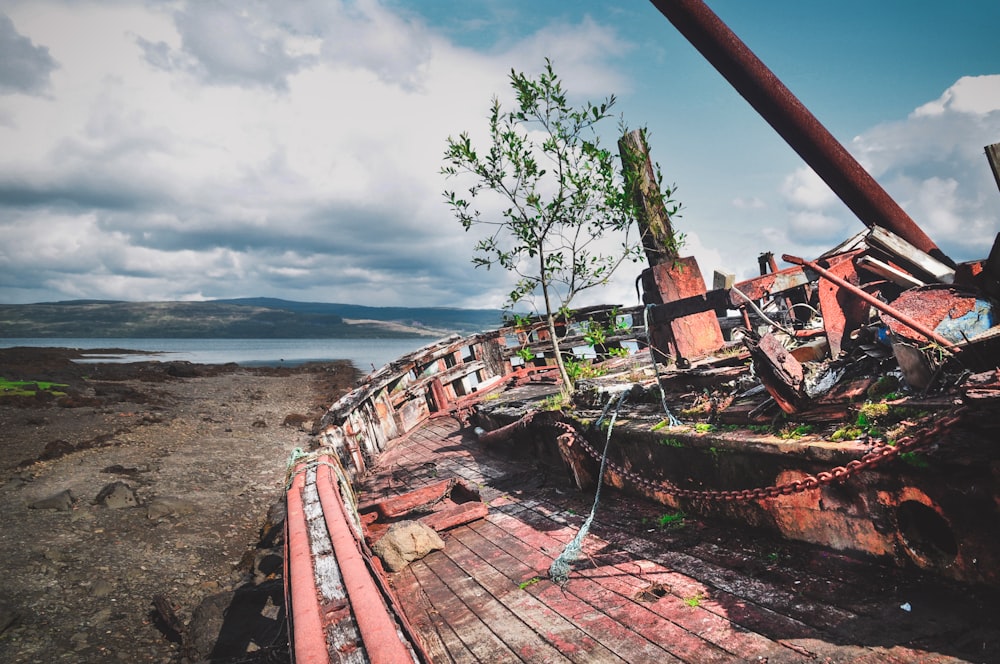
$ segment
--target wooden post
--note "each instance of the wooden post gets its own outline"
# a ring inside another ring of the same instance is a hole
[[[985,147],[985,151],[995,179],[999,189],[1000,187],[1000,143],[995,143]]]
[[[619,147],[624,178],[635,202],[637,220],[643,245],[650,267],[641,274],[644,304],[663,304],[706,293],[705,283],[694,257],[680,257],[672,226],[649,153],[643,130],[635,130],[621,137]],[[707,306],[703,311],[661,320],[654,314],[647,332],[649,343],[653,347],[657,361],[665,362],[671,354],[680,366],[689,360],[719,350],[725,343],[714,309]]]
[[[668,262],[678,257],[677,248],[669,215],[666,210],[649,152],[644,130],[636,129],[622,136],[618,142],[622,165],[623,175],[636,204],[637,221],[643,246],[650,266]]]

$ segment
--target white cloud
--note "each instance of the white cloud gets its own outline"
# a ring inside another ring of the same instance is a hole
[[[46,47],[36,45],[28,38],[19,33],[11,18],[0,12],[0,94],[9,93],[42,94],[48,89],[50,73],[58,66]]]
[[[1000,74],[993,75],[971,76],[962,77],[936,100],[925,104],[917,108],[913,113],[912,117],[940,116],[946,113],[966,113],[976,115],[987,114],[1000,108]]]
[[[887,190],[947,255],[959,261],[983,258],[988,254],[994,238],[1000,227],[997,211],[996,185],[984,154],[984,146],[1000,140],[1000,75],[961,78],[935,101],[920,107],[905,120],[878,126],[855,139],[851,148],[872,171]]]
[[[588,93],[615,78],[603,54],[581,44],[602,43],[609,52],[617,48],[608,30],[590,22],[557,25],[489,55],[456,47],[416,20],[372,0],[346,4],[317,0],[299,3],[180,3],[152,6],[121,2],[110,5],[46,2],[21,3],[12,15],[19,34],[57,61],[48,97],[20,97],[4,107],[0,136],[0,222],[8,249],[0,263],[5,298],[27,301],[70,297],[160,299],[266,295],[381,304],[499,306],[509,288],[506,274],[474,270],[469,259],[474,238],[462,233],[440,197],[446,183],[438,174],[447,136],[466,130],[477,136],[485,129],[491,95],[505,92],[511,63],[533,72],[540,70],[544,54],[555,54],[557,69],[573,92]],[[33,266],[40,257],[54,267],[38,272]]]
[[[803,166],[785,178],[782,187],[781,192],[790,205],[811,210],[817,210],[827,207],[837,200],[836,196],[821,178],[809,166]]]
[[[996,187],[982,148],[1000,139],[1000,75],[961,78],[936,100],[921,106],[904,119],[879,125],[856,137],[850,144],[851,152],[925,232],[946,254],[958,261],[985,258],[1000,227],[997,213]],[[777,232],[791,250],[808,255],[822,250],[821,240],[847,239],[856,220],[808,167],[802,167],[786,177],[781,192],[788,209],[787,229]]]
[[[851,229],[847,227],[843,219],[813,210],[792,211],[789,221],[789,231],[797,244],[816,244],[828,243],[836,245],[851,234]]]

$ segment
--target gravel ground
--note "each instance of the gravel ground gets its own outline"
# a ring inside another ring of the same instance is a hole
[[[0,350],[0,378],[65,382],[64,395],[0,397],[0,552],[5,571],[0,597],[0,662],[287,662],[281,579],[281,519],[286,459],[295,447],[309,448],[313,425],[326,406],[354,384],[358,374],[347,362],[272,369],[178,363],[79,364],[75,350],[23,349]]]

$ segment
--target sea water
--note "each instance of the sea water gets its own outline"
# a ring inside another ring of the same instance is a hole
[[[86,353],[83,362],[129,362],[155,360],[162,361],[176,360],[208,364],[235,363],[246,366],[292,366],[315,361],[349,360],[361,372],[366,373],[381,367],[401,356],[435,341],[429,338],[383,339],[378,338],[336,339],[188,339],[84,338],[1,338],[0,348],[24,346],[35,347],[64,347],[84,350],[119,349],[142,352],[138,354]]]

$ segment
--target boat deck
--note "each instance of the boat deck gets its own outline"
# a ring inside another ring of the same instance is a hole
[[[488,517],[441,533],[447,545],[389,577],[395,592],[420,643],[433,662],[689,662],[1000,662],[1000,623],[996,591],[967,587],[753,531],[694,519],[662,520],[665,508],[604,488],[595,520],[567,583],[560,586],[548,578],[548,567],[577,532],[591,508],[593,496],[576,490],[551,470],[485,447],[453,418],[439,416],[394,442],[358,489],[361,502],[375,501],[455,477],[478,489],[489,508]]]

